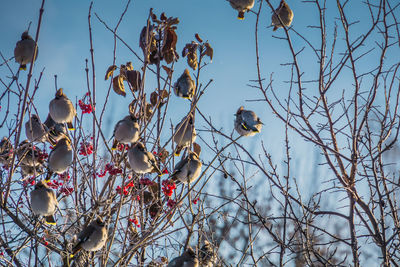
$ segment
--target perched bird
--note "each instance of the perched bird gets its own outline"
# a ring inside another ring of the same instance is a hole
[[[33,57],[35,56],[34,60],[36,60],[38,53],[38,48],[35,41],[32,38],[28,33],[28,31],[24,31],[21,36],[21,40],[17,42],[14,51],[15,62],[19,63],[20,65],[20,70],[26,70],[26,64],[31,63]],[[36,55],[35,52],[35,46],[36,48]]]
[[[199,266],[199,262],[197,258],[195,253],[191,247],[187,247],[189,248],[180,256],[173,259],[168,265],[168,267],[197,267]]]
[[[3,137],[1,141],[0,142],[0,164],[4,166],[8,166],[11,162],[13,155],[13,147],[11,143],[7,137]]]
[[[68,128],[71,130],[75,129],[74,128],[72,124],[72,121],[76,114],[76,111],[74,106],[70,100],[68,98],[63,92],[62,88],[60,88],[57,92],[54,99],[50,102],[49,107],[49,113],[51,117],[55,122],[60,123],[67,123]]]
[[[230,4],[234,9],[238,11],[238,19],[243,20],[244,18],[244,13],[247,12],[253,8],[255,1],[253,0],[229,0]]]
[[[252,136],[261,131],[262,126],[263,124],[260,120],[258,116],[252,111],[248,110],[244,110],[244,106],[241,106],[238,110],[236,114],[235,113],[236,118],[234,122],[234,126],[236,131],[242,136]]]
[[[199,256],[201,264],[202,267],[212,267],[214,266],[215,258],[215,254],[213,250],[212,244],[205,240],[204,244],[200,250],[199,252]]]
[[[49,113],[48,116],[45,122],[44,121],[44,125],[48,130],[48,139],[50,143],[54,146],[55,146],[58,141],[63,138],[64,138],[67,133],[67,131],[65,125],[62,123],[58,123],[54,121],[50,115]]]
[[[57,224],[54,217],[58,204],[57,200],[56,195],[53,190],[50,189],[45,182],[41,181],[35,185],[35,189],[31,191],[30,195],[31,197],[31,206],[32,210],[35,215],[42,216],[45,218],[45,222],[49,224]]]
[[[278,28],[283,27],[279,19],[280,18],[284,25],[284,26],[288,27],[291,25],[294,15],[293,11],[291,10],[289,6],[285,1],[286,0],[281,0],[279,7],[278,7],[272,15],[272,23],[270,23],[274,26],[273,31],[276,31]]]
[[[72,164],[73,160],[73,152],[69,138],[65,136],[65,137],[57,142],[57,144],[50,153],[48,159],[48,165],[49,171],[48,176],[45,180],[49,180],[52,174],[55,173],[60,174],[66,171],[68,167]]]
[[[139,125],[136,118],[132,115],[128,115],[123,119],[118,122],[115,126],[114,131],[114,142],[112,147],[112,151],[116,149],[118,145],[118,143],[127,144],[133,143],[139,140],[139,131],[140,133]]]
[[[128,151],[128,157],[130,166],[133,171],[138,174],[142,174],[152,172],[156,172],[160,175],[162,174],[158,166],[155,158],[153,154],[147,151],[144,145],[140,142],[135,142],[137,143],[133,143],[131,147]]]
[[[33,114],[30,118],[25,124],[25,129],[26,135],[29,141],[34,142],[45,142],[47,139],[47,130],[45,126],[41,123],[39,117],[35,114]]]
[[[44,162],[44,160],[42,156],[42,151],[38,148],[32,145],[28,140],[23,140],[19,145],[16,153],[19,160],[21,164],[32,167],[41,166]]]
[[[105,244],[107,240],[107,229],[103,221],[99,217],[93,221],[80,232],[77,237],[78,243],[73,247],[72,251],[71,258],[75,256],[81,249],[88,251],[96,251],[101,249]]]
[[[175,133],[173,137],[173,141],[176,143],[177,147],[175,153],[176,156],[179,156],[180,153],[183,148],[188,147],[195,141],[196,137],[196,131],[194,126],[194,122],[193,115],[191,114],[182,119],[182,120],[175,128]]]
[[[199,176],[201,172],[202,164],[197,154],[189,150],[189,154],[183,159],[177,163],[174,169],[174,171],[172,175],[172,179],[178,183],[181,182],[186,184],[187,183],[191,183],[195,181]]]
[[[28,176],[37,176],[43,173],[43,166],[41,165],[35,166],[31,166],[23,164],[20,164],[20,168],[23,179],[24,178]]]
[[[192,99],[195,89],[195,83],[192,79],[190,75],[189,69],[185,69],[184,73],[180,76],[174,85],[174,91],[177,96],[187,99]]]

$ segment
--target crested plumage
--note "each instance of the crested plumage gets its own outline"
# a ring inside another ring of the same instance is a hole
[[[67,131],[65,125],[62,123],[58,123],[54,121],[50,115],[49,113],[48,116],[45,122],[44,121],[44,126],[47,127],[48,131],[48,135],[47,135],[50,142],[54,147],[58,141],[64,137],[67,133]]]
[[[280,18],[283,23],[284,26],[288,27],[291,25],[294,15],[293,11],[291,10],[289,6],[285,1],[286,0],[281,0],[279,7],[274,11],[276,12],[272,14],[272,16],[271,20],[272,20],[271,24],[274,26],[273,31],[275,31],[279,28],[283,27],[279,19]]]
[[[253,0],[229,0],[231,7],[238,11],[238,19],[243,20],[244,18],[244,13],[247,12],[253,8],[255,1]]]
[[[189,150],[189,154],[183,159],[177,163],[174,169],[174,171],[171,177],[174,181],[179,182],[185,183],[185,184],[189,182],[190,183],[194,182],[200,175],[201,173],[202,164],[197,154]]]
[[[103,221],[99,217],[93,221],[80,232],[77,237],[77,244],[73,248],[71,256],[72,257],[78,253],[82,249],[89,251],[96,251],[101,249],[105,244],[107,240],[107,229]]]
[[[51,117],[55,122],[60,123],[67,123],[69,129],[73,129],[72,123],[74,116],[75,118],[76,112],[75,107],[65,94],[64,95],[63,91],[61,87],[57,92],[54,99],[50,102],[49,107],[49,113]]]
[[[19,166],[21,171],[21,173],[23,177],[24,178],[28,176],[37,176],[43,173],[43,167],[42,165],[34,166],[29,166],[24,164],[20,164]]]
[[[58,204],[58,202],[54,191],[47,187],[46,183],[40,181],[35,185],[35,189],[31,191],[30,195],[31,197],[31,207],[34,214],[40,216],[44,216],[46,223],[50,224],[54,224],[56,223],[53,215],[56,211]]]
[[[175,132],[173,137],[173,141],[176,143],[177,147],[175,153],[178,157],[180,153],[180,152],[183,148],[188,147],[195,141],[196,137],[196,131],[194,125],[194,121],[192,113],[188,116],[183,118],[179,124],[175,127]]]
[[[30,118],[25,124],[25,130],[27,138],[32,142],[43,142],[47,140],[47,132],[46,128],[41,122],[38,116],[34,114],[30,117]]]
[[[134,142],[128,151],[128,157],[130,166],[133,171],[138,174],[142,174],[152,172],[157,172],[161,176],[161,172],[158,167],[157,164],[156,160],[153,154],[147,151],[146,148],[143,143],[139,142]]]
[[[116,150],[118,143],[127,144],[133,143],[137,141],[139,138],[139,134],[140,130],[139,125],[136,118],[131,115],[128,115],[123,119],[118,122],[115,126],[114,130],[114,134],[115,140],[112,148]]]
[[[70,141],[67,137],[63,137],[65,138],[59,140],[57,144],[50,153],[48,159],[48,166],[51,173],[55,173],[60,174],[66,171],[68,167],[72,164],[73,160],[73,152]]]
[[[190,75],[189,69],[185,69],[184,73],[180,76],[174,85],[174,91],[177,96],[187,99],[192,99],[195,89],[195,83],[192,79]]]
[[[26,70],[26,64],[31,63],[33,56],[34,58],[35,50],[35,46],[36,48],[36,53],[34,61],[35,60],[36,60],[38,53],[38,49],[35,42],[32,38],[28,33],[28,31],[25,31],[21,36],[21,40],[17,42],[14,51],[15,62],[19,63],[20,65],[20,69],[25,70]]]
[[[236,117],[234,124],[235,129],[240,135],[245,136],[252,136],[261,131],[262,126],[263,124],[257,115],[252,111],[248,110],[244,110],[243,106],[241,106],[235,115]]]

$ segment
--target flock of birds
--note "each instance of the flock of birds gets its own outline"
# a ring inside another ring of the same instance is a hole
[[[21,142],[16,151],[21,171],[24,176],[41,174],[44,163],[43,157],[33,144],[40,142],[48,142],[54,146],[47,158],[47,175],[45,179],[37,183],[30,194],[31,206],[33,214],[43,217],[45,222],[51,224],[57,224],[54,217],[58,204],[56,193],[46,185],[53,174],[63,174],[72,164],[74,155],[67,129],[73,130],[73,120],[77,113],[72,102],[60,88],[56,93],[54,99],[50,101],[48,117],[43,124],[37,115],[33,114],[25,124],[25,129],[27,140]],[[116,149],[119,144],[129,145],[128,154],[128,160],[131,170],[137,174],[151,173],[155,172],[161,175],[155,156],[147,150],[145,145],[139,141],[140,137],[139,119],[131,109],[130,114],[116,123],[113,134],[114,138],[112,149]],[[193,114],[189,112],[176,127],[172,138],[176,145],[175,155],[179,156],[181,150],[187,148],[187,155],[177,163],[171,176],[176,183],[192,183],[201,175],[200,149],[190,149],[196,138],[196,133]],[[107,228],[102,219],[98,217],[86,226],[77,236],[77,243],[72,247],[71,258],[82,249],[89,251],[96,251],[102,248],[107,240]],[[261,131],[262,123],[258,116],[251,110],[245,110],[242,105],[235,114],[234,129],[242,136],[252,136]],[[37,59],[38,48],[36,43],[26,30],[17,43],[14,51],[15,61],[20,64],[20,69],[25,71],[26,65]],[[190,72],[186,69],[173,86],[176,96],[191,100],[194,95],[196,86],[194,80],[190,77]],[[283,26],[290,26],[293,18],[293,13],[286,2],[282,0],[279,6],[272,15],[272,24],[275,30]],[[195,252],[189,247],[182,255],[172,260],[167,266],[174,267],[182,266],[189,267],[198,267],[199,263]],[[0,162],[4,165],[11,163],[13,147],[8,138],[4,137],[0,144]],[[244,13],[250,10],[254,5],[254,0],[230,0],[231,6],[238,11],[238,19],[244,19]],[[212,266],[212,247],[210,243],[206,242],[200,251],[202,266]]]

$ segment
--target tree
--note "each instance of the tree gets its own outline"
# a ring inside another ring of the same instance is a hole
[[[204,39],[201,33],[193,32],[193,39],[183,44],[178,42],[178,29],[185,26],[178,17],[159,10],[150,9],[147,20],[136,28],[140,44],[132,45],[118,30],[132,4],[128,1],[115,26],[111,26],[89,6],[88,19],[90,57],[85,64],[86,90],[77,92],[65,91],[75,105],[78,112],[73,122],[77,130],[65,132],[73,147],[73,162],[65,173],[52,176],[47,183],[56,193],[59,204],[56,214],[57,226],[50,226],[32,212],[30,193],[37,183],[49,176],[48,157],[51,152],[48,142],[25,142],[25,122],[37,111],[35,95],[41,86],[44,70],[33,76],[34,62],[29,65],[27,72],[14,71],[14,66],[1,54],[8,75],[0,80],[4,89],[0,101],[7,100],[0,127],[9,129],[1,144],[1,225],[3,230],[0,234],[1,264],[20,266],[58,265],[71,266],[97,265],[104,266],[162,266],[191,247],[204,266],[205,260],[203,245],[209,241],[212,248],[212,266],[365,266],[369,265],[398,266],[399,258],[398,246],[400,240],[397,201],[399,179],[396,167],[399,126],[398,108],[400,87],[399,74],[399,6],[395,1],[363,2],[309,0],[291,6],[295,14],[294,24],[272,32],[270,28],[264,29],[264,17],[277,14],[277,3],[259,0],[246,17],[254,16],[254,47],[254,77],[250,77],[250,101],[271,112],[281,140],[273,140],[241,136],[222,125],[199,102],[208,92],[217,76],[209,80],[204,77],[214,56],[213,41]],[[108,130],[127,114],[139,124],[140,140],[156,160],[149,168],[160,171],[163,175],[147,171],[140,173],[128,155],[134,144],[110,144]],[[114,42],[113,59],[106,73],[109,88],[104,102],[97,97],[99,80],[95,56],[96,36],[93,30],[93,20],[112,35]],[[95,218],[103,219],[107,228],[107,241],[99,252],[82,251],[71,257],[76,235]],[[198,179],[189,183],[177,183],[174,173],[194,150],[204,165]],[[118,120],[110,123],[106,110],[112,94],[130,101],[125,114],[118,114]],[[280,45],[285,52],[277,62],[266,61],[275,51],[262,48],[267,37]],[[197,133],[197,139],[184,144],[178,138],[181,127]],[[185,113],[173,115],[182,123],[172,123],[170,105],[179,100]],[[40,48],[41,25],[45,7],[42,1],[34,39]],[[190,80],[186,75],[193,76],[193,88],[181,93],[179,79]],[[117,58],[118,46],[128,49],[136,60]],[[185,60],[190,72],[178,73],[174,65]],[[310,15],[314,24],[303,26],[304,13]],[[272,122],[265,123],[263,131],[273,132]],[[270,72],[266,65],[278,69],[279,63],[285,71]],[[284,154],[270,149],[277,144]],[[28,166],[27,160],[33,158],[36,166]],[[49,135],[52,146],[58,147]],[[55,75],[55,90],[59,88]],[[46,128],[48,134],[56,129]],[[181,156],[173,155],[182,149]]]

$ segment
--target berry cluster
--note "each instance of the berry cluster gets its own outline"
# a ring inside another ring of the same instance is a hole
[[[176,188],[176,185],[174,181],[170,180],[163,180],[162,183],[162,190],[164,194],[164,195],[169,197],[172,196],[173,193]]]
[[[90,142],[81,142],[80,145],[79,151],[79,155],[87,156],[93,153],[93,144]]]
[[[79,100],[78,103],[79,106],[82,111],[83,114],[87,113],[88,114],[92,113],[93,109],[92,105],[90,104],[86,104],[81,100]]]

